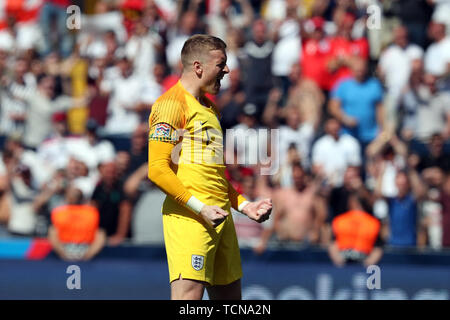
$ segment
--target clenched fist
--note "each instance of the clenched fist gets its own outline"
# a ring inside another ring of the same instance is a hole
[[[229,214],[229,213],[218,206],[214,205],[213,206],[205,205],[201,208],[200,214],[205,221],[209,224],[214,227],[216,227],[222,223],[226,218]]]
[[[251,219],[257,222],[261,223],[269,219],[272,209],[272,202],[270,198],[269,198],[257,201],[248,203],[241,211]]]

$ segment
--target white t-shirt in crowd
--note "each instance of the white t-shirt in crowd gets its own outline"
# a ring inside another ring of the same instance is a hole
[[[328,179],[328,183],[336,187],[342,186],[345,170],[350,166],[360,166],[362,162],[361,159],[361,151],[359,143],[355,138],[347,134],[342,134],[337,141],[331,135],[326,135],[318,139],[313,146],[312,151],[312,166],[322,166],[323,169]]]
[[[30,188],[19,178],[14,178],[11,184],[10,202],[11,210],[10,209],[11,214],[8,223],[8,229],[9,231],[26,235],[32,235],[35,229],[37,218],[33,208],[33,200],[36,194],[35,191]]]
[[[446,72],[448,67],[450,63],[450,37],[446,37],[440,41],[431,44],[427,49],[425,53],[424,59],[424,63],[425,71],[434,75],[438,76],[442,75]]]
[[[385,75],[385,83],[390,92],[395,93],[399,93],[408,83],[411,71],[411,64],[413,60],[420,59],[423,57],[423,49],[414,44],[410,44],[404,49],[397,45],[393,45],[387,48],[382,54],[380,58],[379,65],[380,68]]]
[[[130,134],[135,130],[139,123],[139,117],[137,113],[128,109],[133,107],[142,102],[143,87],[142,78],[134,74],[126,78],[121,77],[112,81],[105,79],[100,85],[102,90],[106,92],[110,92],[110,100],[107,108],[108,116],[104,130],[104,134]]]
[[[176,70],[175,69],[180,59],[181,51],[185,41],[190,37],[186,35],[178,35],[173,38],[169,43],[166,48],[166,53],[167,61],[172,70]]]
[[[157,33],[150,32],[143,37],[132,36],[127,42],[125,48],[125,55],[129,60],[133,61],[135,74],[144,77],[153,74],[153,69],[155,65],[156,61],[157,52],[156,51],[156,45],[160,44],[162,40]]]

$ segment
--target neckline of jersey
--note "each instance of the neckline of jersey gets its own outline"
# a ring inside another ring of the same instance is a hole
[[[211,106],[206,106],[200,103],[200,101],[195,97],[182,85],[180,80],[179,79],[177,84],[182,88],[183,92],[184,91],[190,96],[197,101],[198,104],[203,107],[207,109],[208,110],[213,110],[212,106],[210,105]]]

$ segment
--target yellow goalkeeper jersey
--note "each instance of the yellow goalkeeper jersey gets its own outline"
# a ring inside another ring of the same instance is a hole
[[[172,154],[171,168],[187,190],[198,199],[208,205],[217,205],[228,211],[230,210],[230,187],[225,175],[225,168],[223,152],[223,134],[219,120],[219,113],[213,103],[207,98],[202,99],[203,105],[191,94],[179,82],[158,98],[152,107],[152,111],[149,118],[149,140],[168,142],[175,145]],[[198,217],[172,197],[168,196],[163,205],[162,212],[166,214],[177,214],[198,220]]]

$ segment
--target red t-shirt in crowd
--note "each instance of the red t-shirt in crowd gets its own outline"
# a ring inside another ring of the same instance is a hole
[[[367,39],[363,38],[357,39],[348,39],[341,37],[330,38],[330,44],[331,48],[330,53],[330,59],[336,58],[340,56],[358,56],[365,59],[368,59],[369,53],[369,45]],[[330,89],[334,87],[337,83],[353,75],[350,68],[346,67],[342,67],[335,72],[331,75]]]
[[[34,22],[38,21],[40,15],[40,11],[44,2],[43,0],[32,1],[22,0],[10,0],[6,2],[6,14],[11,17],[12,17],[19,23]]]
[[[305,41],[302,47],[301,65],[302,75],[304,77],[313,80],[321,89],[328,90],[330,89],[330,79],[331,75],[327,68],[327,62],[330,56],[331,52],[331,48],[330,41],[327,39],[318,40],[314,39],[309,39]]]

